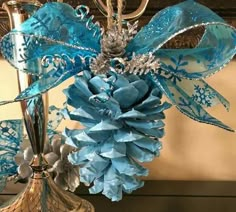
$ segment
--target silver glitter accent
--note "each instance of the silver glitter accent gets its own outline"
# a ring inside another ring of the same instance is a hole
[[[150,53],[146,55],[137,55],[133,54],[132,58],[130,61],[126,61],[124,65],[124,69],[120,71],[121,70],[116,70],[119,71],[117,72],[122,74],[127,73],[131,74],[140,75],[146,74],[151,71],[154,73],[158,73],[157,72],[160,67],[160,62],[159,58],[155,58],[155,56]]]
[[[122,28],[121,32],[119,32],[118,27],[119,26],[115,25],[110,29],[103,33],[103,36],[101,40],[101,52],[96,58],[91,60],[90,67],[91,71],[95,74],[104,74],[108,72],[110,70],[116,67],[111,67],[111,61],[118,58],[122,59],[122,58],[125,53],[125,49],[129,41],[133,39],[134,35],[137,33],[138,21],[137,21],[133,24],[127,23],[126,28]],[[124,59],[122,60],[126,60],[128,59]]]
[[[135,21],[134,24],[129,24],[131,23],[127,22],[127,28],[128,38],[128,42],[132,40],[135,35],[137,34],[138,30],[137,31],[138,27],[138,21]]]
[[[118,57],[122,56],[125,52],[125,48],[127,45],[129,36],[128,35],[126,30],[122,29],[121,33],[120,31],[119,33],[118,29],[116,25],[110,29],[105,32],[101,41],[102,53],[105,57],[110,58]]]
[[[109,61],[104,55],[104,54],[100,53],[102,54],[100,54],[95,58],[91,58],[90,67],[91,71],[95,74],[104,74],[108,72],[110,66],[109,65]]]

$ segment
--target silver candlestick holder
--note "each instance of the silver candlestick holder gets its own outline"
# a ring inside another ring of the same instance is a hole
[[[47,170],[48,166],[43,154],[44,146],[46,138],[46,132],[48,108],[48,98],[47,94],[43,94],[33,98],[33,99],[22,101],[21,106],[24,122],[34,155],[33,159],[30,165],[33,171],[32,177],[24,190],[14,198],[0,207],[0,212],[35,212],[39,211],[46,212],[65,212],[69,211],[78,212],[94,212],[94,207],[89,202],[69,192],[63,190],[56,185]],[[3,3],[2,7],[6,12],[9,18],[10,26],[11,29],[15,28],[23,22],[42,5],[36,1],[8,1]],[[20,92],[26,89],[30,85],[36,81],[40,77],[25,74],[18,71],[18,84]]]

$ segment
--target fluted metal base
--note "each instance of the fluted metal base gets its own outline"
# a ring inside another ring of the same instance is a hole
[[[23,192],[22,192],[13,199],[8,202],[1,207],[0,208],[0,212],[60,212],[66,212],[70,211],[75,212],[95,212],[94,208],[88,201],[84,200],[73,194],[65,191],[59,188],[54,182],[51,177],[48,173],[44,171],[45,172],[39,173],[35,173],[33,178],[32,178]]]

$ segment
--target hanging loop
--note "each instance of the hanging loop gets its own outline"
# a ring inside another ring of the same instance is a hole
[[[138,19],[144,12],[148,4],[149,0],[141,0],[141,2],[137,10],[135,10],[135,11],[128,14],[123,14],[122,17],[123,20],[129,21]],[[98,9],[100,10],[103,15],[107,17],[108,13],[108,7],[104,4],[103,0],[93,0]]]

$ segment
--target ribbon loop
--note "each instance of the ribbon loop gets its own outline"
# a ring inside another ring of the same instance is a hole
[[[234,28],[226,24],[223,19],[206,7],[195,2],[191,1],[186,1],[171,7],[169,7],[156,14],[152,19],[136,36],[130,43],[127,48],[127,54],[134,52],[137,54],[142,54],[153,53],[156,57],[161,59],[162,63],[162,68],[177,76],[190,79],[197,79],[207,77],[213,74],[224,67],[232,58],[236,52],[236,32]],[[180,34],[188,30],[199,27],[200,26],[205,26],[205,31],[203,37],[197,46],[192,49],[180,49],[176,50],[170,49],[161,49],[162,46],[171,39]],[[178,62],[181,57],[181,63]],[[181,69],[178,67],[182,65]]]
[[[70,6],[66,4],[50,2],[46,4],[35,13],[32,17],[3,37],[1,44],[1,50],[3,55],[15,68],[28,74],[39,76],[39,80],[36,82],[16,98],[14,100],[1,102],[0,105],[23,100],[28,99],[45,92],[61,83],[65,80],[83,70],[88,68],[88,62],[90,58],[95,57],[100,51],[100,45],[101,29],[98,24],[93,24],[91,20],[86,14],[82,16],[78,16],[77,12]],[[47,56],[53,59],[46,65],[44,60]],[[57,61],[59,57],[60,62]]]

